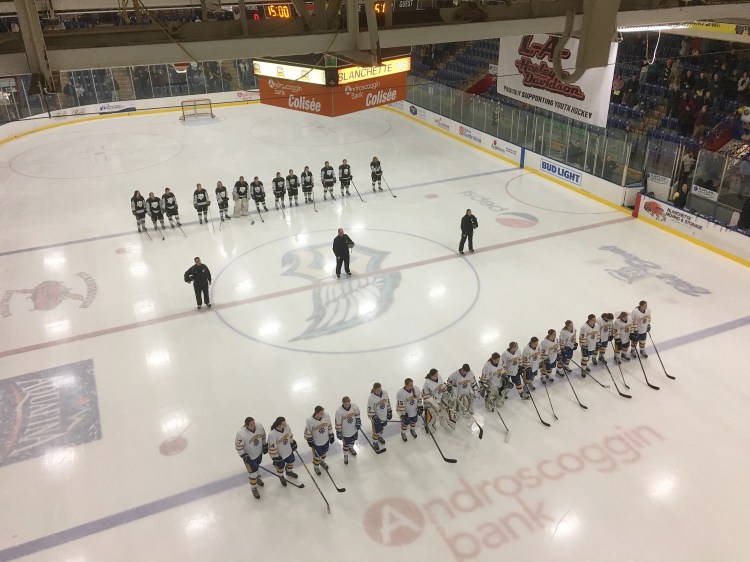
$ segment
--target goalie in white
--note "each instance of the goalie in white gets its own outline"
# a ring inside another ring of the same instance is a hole
[[[455,398],[447,391],[447,387],[440,376],[437,369],[432,368],[425,377],[425,381],[422,389],[422,394],[425,411],[426,430],[429,432],[435,432],[437,428],[437,421],[440,420],[442,426],[446,429],[454,430],[457,418],[457,414],[455,410]]]
[[[508,396],[509,389],[513,386],[510,382],[505,368],[501,361],[501,355],[495,351],[483,367],[480,379],[481,394],[483,394],[485,399],[485,405],[488,411],[493,412],[496,407],[502,407]]]

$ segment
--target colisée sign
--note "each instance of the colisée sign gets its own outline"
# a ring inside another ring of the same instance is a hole
[[[406,87],[406,73],[359,81],[353,84],[341,85],[332,87],[275,78],[258,77],[261,102],[278,107],[327,116],[339,116],[355,112],[405,99]]]

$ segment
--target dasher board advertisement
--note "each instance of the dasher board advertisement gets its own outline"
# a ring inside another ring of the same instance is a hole
[[[606,67],[587,70],[575,84],[565,84],[555,77],[552,61],[553,52],[559,38],[548,34],[537,34],[518,37],[505,37],[500,40],[497,86],[498,93],[516,100],[580,121],[599,127],[606,127],[617,48],[617,43],[610,44],[609,63]],[[572,73],[575,66],[579,43],[578,39],[570,38],[562,54],[562,67]]]

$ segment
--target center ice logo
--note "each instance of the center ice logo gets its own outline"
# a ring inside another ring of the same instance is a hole
[[[538,225],[538,218],[528,213],[517,212],[513,212],[490,199],[472,191],[459,192],[459,195],[464,195],[484,206],[489,210],[498,214],[495,220],[497,223],[507,227],[516,228],[529,228]]]
[[[355,264],[358,276],[339,283],[317,287],[312,290],[313,312],[306,320],[309,324],[302,333],[290,341],[306,340],[341,332],[380,318],[392,305],[395,291],[401,283],[401,273],[396,271],[366,275],[371,272],[379,271],[384,260],[390,253],[358,245],[355,254],[350,257],[354,268]],[[330,244],[319,244],[289,251],[282,258],[282,266],[287,268],[282,275],[302,277],[315,284],[331,278],[331,272],[324,269],[330,250]]]

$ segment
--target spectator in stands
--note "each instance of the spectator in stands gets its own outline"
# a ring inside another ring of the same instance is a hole
[[[75,86],[75,92],[78,102],[77,100],[78,105],[81,105],[85,103],[84,98],[84,96],[85,92],[83,87],[80,83]]]
[[[741,103],[745,103],[748,98],[748,94],[750,91],[750,77],[748,77],[748,72],[744,72],[742,76],[738,81],[737,88],[737,94],[736,100]]]
[[[642,59],[639,77],[639,81],[646,84],[649,71],[650,64],[648,59]]]
[[[706,90],[709,84],[708,79],[705,72],[701,71],[698,77],[695,81],[694,85],[694,89],[696,93],[700,97],[702,97]]]
[[[670,69],[669,82],[670,86],[674,85],[679,91],[683,69],[682,62],[678,59],[672,65]]]
[[[688,184],[683,182],[680,188],[674,192],[672,199],[672,203],[678,208],[683,209],[686,203],[688,194]]]
[[[678,131],[680,135],[685,136],[689,135],[693,126],[693,119],[694,113],[690,111],[689,106],[683,106],[678,116]]]
[[[696,80],[691,69],[685,70],[685,74],[682,79],[682,88],[685,90],[692,90],[695,86]]]
[[[707,105],[702,105],[701,110],[695,113],[694,120],[693,138],[698,139],[702,138],[705,131],[705,128],[708,120]]]
[[[707,92],[711,92],[714,97],[720,96],[723,90],[723,85],[720,73],[715,73],[707,88]]]
[[[613,81],[611,96],[611,102],[618,104],[622,103],[623,92],[624,82],[622,75],[617,75]]]
[[[711,90],[708,90],[705,94],[702,100],[703,105],[704,105],[709,109],[711,109],[714,104],[715,98],[714,100],[714,95]]]
[[[582,168],[584,164],[584,150],[579,140],[573,140],[568,150],[568,163],[578,168]]]
[[[639,85],[639,81],[635,75],[632,75],[630,79],[625,83],[623,95],[623,103],[631,107],[637,103],[636,95],[638,91]]]
[[[686,37],[681,40],[679,54],[681,58],[687,57],[687,56],[690,52],[690,44],[687,37]]]
[[[617,167],[617,163],[613,159],[611,155],[607,155],[604,162],[603,167],[602,177],[606,180],[611,182],[618,183],[614,176]]]
[[[726,77],[724,83],[723,94],[725,98],[732,100],[736,99],[737,95],[737,88],[738,82],[740,78],[739,70],[736,68],[733,69],[731,74]]]
[[[667,98],[667,117],[671,118],[676,117],[679,113],[680,102],[683,98],[679,90],[678,86],[674,84],[670,84],[669,91]]]
[[[682,183],[687,182],[692,173],[695,164],[695,160],[692,154],[686,151],[681,160],[682,169],[680,177],[680,182]]]
[[[69,82],[63,87],[63,92],[66,98],[67,106],[72,106],[76,105],[75,102],[75,92],[73,86]]]

